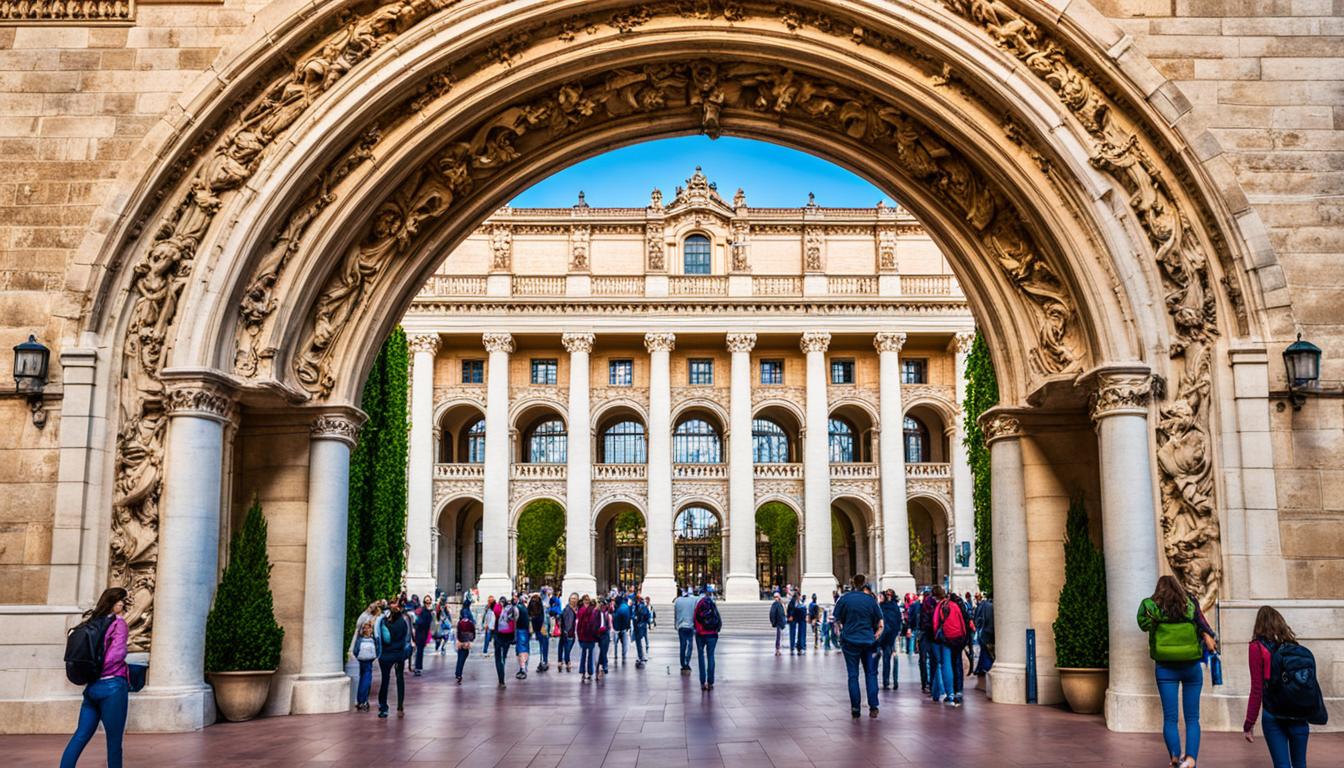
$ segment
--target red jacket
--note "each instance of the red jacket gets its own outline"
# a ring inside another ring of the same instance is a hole
[[[1272,656],[1267,647],[1257,639],[1249,642],[1248,656],[1250,672],[1251,687],[1246,716],[1243,726],[1244,732],[1251,732],[1259,716],[1262,700],[1264,682],[1270,677]]]
[[[597,610],[593,607],[585,605],[580,607],[577,612],[575,631],[576,638],[580,642],[597,642],[595,628],[598,623],[594,614]]]

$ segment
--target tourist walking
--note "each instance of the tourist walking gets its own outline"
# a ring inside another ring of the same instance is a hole
[[[505,670],[509,653],[514,648],[518,617],[517,607],[509,597],[502,597],[496,604],[496,616],[494,630],[494,658],[499,688],[505,688]]]
[[[933,633],[932,626],[933,612],[937,602],[931,587],[925,587],[921,595],[916,601],[915,617],[917,629],[917,649],[921,671],[922,692],[932,694],[935,678],[934,671],[935,655],[933,651]]]
[[[690,674],[691,670],[690,661],[695,639],[694,624],[694,614],[698,599],[687,589],[674,602],[674,621],[679,640],[679,657],[681,674]]]
[[[1262,606],[1257,613],[1248,652],[1251,688],[1243,730],[1247,742],[1254,742],[1253,729],[1263,703],[1263,735],[1274,768],[1305,768],[1310,724],[1326,724],[1326,712],[1312,654],[1298,643],[1296,635],[1279,612],[1271,606]]]
[[[648,602],[640,599],[635,595],[632,616],[632,633],[637,658],[636,669],[642,669],[647,661],[648,647],[648,632],[653,618],[652,609]]]
[[[807,617],[807,607],[801,593],[796,593],[790,597],[787,610],[790,627],[791,655],[805,653],[806,645]]]
[[[488,659],[498,615],[498,607],[494,596],[489,596],[486,603],[482,616],[481,624],[483,631],[482,633],[484,638],[482,652],[484,658]]]
[[[694,612],[694,628],[701,688],[706,691],[713,690],[715,677],[715,652],[719,633],[722,628],[722,619],[714,600],[715,591],[713,585],[706,585],[703,597],[697,602]]]
[[[373,675],[373,664],[381,654],[381,640],[375,631],[374,620],[368,620],[358,624],[349,649],[349,655],[359,663],[359,675],[356,692],[356,711],[369,711],[368,701]]]
[[[455,680],[458,685],[462,683],[464,668],[474,642],[476,631],[476,625],[468,602],[463,606],[459,620],[456,626],[456,638],[454,643],[456,654]]]
[[[984,594],[977,602],[973,617],[976,628],[976,641],[979,647],[979,652],[973,674],[982,678],[991,669],[993,662],[994,630],[992,597],[988,594]]]
[[[388,610],[378,621],[378,626],[374,628],[380,637],[381,649],[378,656],[380,671],[379,718],[388,718],[389,677],[394,670],[397,687],[397,711],[399,717],[404,716],[404,706],[405,690],[404,673],[406,662],[412,655],[412,626],[399,601],[394,601],[389,604]]]
[[[550,623],[547,619],[546,601],[541,594],[534,594],[528,602],[528,615],[532,636],[536,638],[539,648],[541,659],[536,668],[537,673],[545,673],[549,668],[548,660],[550,639]]]
[[[427,596],[423,598],[422,604],[415,609],[414,618],[414,633],[415,651],[413,675],[417,677],[422,675],[424,653],[429,641],[432,630],[436,623],[432,598]]]
[[[875,598],[863,590],[867,580],[863,574],[856,574],[852,580],[853,590],[847,592],[837,600],[834,610],[836,628],[840,636],[841,651],[845,659],[852,718],[859,718],[861,710],[861,699],[858,678],[860,667],[864,674],[870,717],[878,717],[879,708],[876,651],[884,629],[883,612]]]
[[[127,653],[128,627],[123,615],[129,603],[127,591],[119,586],[104,590],[93,608],[84,614],[84,620],[71,631],[66,653],[67,677],[84,684],[77,726],[62,754],[60,768],[74,768],[83,750],[92,739],[101,723],[105,733],[107,764],[110,768],[121,768],[123,761],[123,738],[127,717],[130,682],[126,658]],[[81,675],[76,679],[74,670]]]
[[[580,600],[577,593],[571,593],[568,603],[560,613],[560,643],[558,664],[560,664],[562,671],[568,672],[572,671],[572,649],[576,641],[576,632]]]
[[[781,645],[783,632],[787,624],[785,609],[780,594],[775,591],[769,611],[770,626],[775,629],[775,656],[782,656]],[[792,650],[792,637],[789,644]]]
[[[964,671],[961,655],[970,635],[971,623],[960,597],[954,592],[939,600],[933,616],[934,640],[933,649],[937,656],[937,667],[939,671],[944,701],[954,707],[960,707],[963,701],[962,694]],[[941,587],[935,587],[935,594],[941,591]]]
[[[597,640],[598,652],[596,665],[597,669],[597,680],[601,681],[604,676],[609,673],[608,654],[612,641],[612,624],[613,610],[611,602],[608,598],[601,598],[598,610]]]
[[[1201,662],[1205,650],[1212,652],[1216,645],[1216,637],[1195,600],[1188,595],[1178,580],[1169,574],[1159,577],[1154,594],[1140,603],[1137,616],[1138,627],[1149,634],[1150,657],[1154,660],[1156,681],[1163,712],[1163,737],[1172,765],[1181,768],[1195,768],[1201,738],[1199,702],[1203,681]],[[1183,714],[1185,721],[1185,747],[1182,751],[1179,729],[1178,714]]]
[[[883,689],[899,689],[899,661],[895,658],[897,640],[900,636],[902,627],[901,607],[893,589],[883,591],[880,606],[882,613],[883,627],[879,643],[882,684]]]
[[[598,628],[601,621],[597,610],[589,596],[585,594],[581,600],[576,613],[576,635],[581,651],[580,662],[581,682],[586,683],[593,679],[595,672],[595,648],[597,641]]]
[[[527,678],[527,666],[530,654],[531,630],[531,611],[532,599],[524,592],[518,596],[514,606],[516,614],[515,637],[515,649],[518,666],[515,676],[519,681]]]
[[[816,594],[813,593],[807,606],[807,622],[811,632],[813,647],[820,649],[820,611]]]

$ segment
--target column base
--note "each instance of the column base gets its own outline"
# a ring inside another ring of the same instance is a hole
[[[1162,724],[1162,714],[1160,698],[1155,694],[1120,692],[1108,688],[1105,699],[1104,712],[1107,728],[1112,731],[1121,732],[1151,732],[1160,731]]]
[[[761,588],[760,582],[756,577],[749,574],[729,574],[725,580],[725,591],[724,600],[738,602],[746,602],[759,601]]]
[[[490,596],[500,597],[512,595],[513,587],[512,580],[505,574],[487,574],[480,575],[477,586],[481,601],[485,601]]]
[[[406,581],[406,590],[408,595],[415,595],[423,598],[427,594],[433,597],[437,586],[437,582],[432,576],[426,575],[420,576],[407,576]]]
[[[641,588],[641,592],[646,597],[650,597],[655,606],[663,606],[670,605],[678,595],[677,585],[674,577],[669,576],[646,576]]]
[[[569,595],[577,594],[581,597],[586,594],[595,595],[597,591],[597,586],[595,576],[588,574],[566,574],[563,579],[559,596],[563,605],[567,605]]]
[[[127,726],[130,732],[187,732],[200,730],[216,721],[217,717],[213,690],[209,685],[203,685],[181,688],[160,688],[148,687],[132,696]]]
[[[837,583],[833,574],[804,574],[801,580],[800,587],[802,594],[809,597],[815,593],[819,603],[828,604],[832,602],[832,593],[837,589]]]
[[[308,675],[299,675],[294,679],[291,696],[291,714],[315,714],[336,713],[348,711],[350,707],[350,678],[343,672],[335,673]]]
[[[996,703],[1021,704],[1026,704],[1026,669],[1025,664],[1003,663],[996,661],[988,673],[990,700]]]
[[[890,589],[894,591],[898,597],[903,598],[906,593],[913,594],[917,591],[915,579],[910,573],[884,573],[880,578],[880,586],[882,590]]]

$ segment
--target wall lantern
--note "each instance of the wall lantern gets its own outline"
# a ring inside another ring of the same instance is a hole
[[[1294,411],[1301,410],[1307,395],[1301,390],[1313,390],[1318,386],[1320,375],[1320,360],[1322,352],[1320,348],[1308,341],[1303,341],[1299,333],[1297,339],[1284,350],[1283,355],[1287,375],[1290,397]]]
[[[17,391],[21,394],[26,394],[32,414],[33,423],[39,428],[44,427],[46,419],[45,412],[42,407],[42,393],[48,379],[48,374],[50,351],[46,346],[36,341],[35,336],[31,335],[27,341],[13,347],[14,356],[13,371]]]

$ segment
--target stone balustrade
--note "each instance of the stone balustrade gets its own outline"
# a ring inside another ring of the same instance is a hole
[[[799,463],[759,463],[754,465],[754,477],[758,479],[794,479],[801,480],[803,476],[803,465]]]
[[[566,476],[566,464],[538,463],[516,463],[511,465],[511,476],[513,480],[563,480]]]
[[[951,479],[951,463],[943,463],[927,462],[929,463],[909,463],[905,465],[907,478]]]
[[[439,463],[434,466],[433,475],[434,479],[470,479],[479,480],[484,478],[484,465],[480,463]]]
[[[681,464],[673,464],[673,479],[726,479],[728,475],[728,464]]]
[[[826,286],[831,297],[963,297],[963,292],[952,275],[913,275],[902,275],[890,287],[876,275],[827,275]],[[455,275],[437,274],[429,277],[418,295],[422,299],[484,297],[491,291],[486,275]],[[592,275],[584,284],[588,287],[581,293],[572,293],[574,297],[587,296],[641,298],[649,296],[645,274],[632,275]],[[729,295],[729,278],[725,275],[672,275],[667,277],[667,295],[671,297],[721,297]],[[565,275],[510,275],[508,282],[509,295],[517,297],[552,297],[571,296],[571,287]],[[750,292],[744,297],[801,297],[805,295],[803,277],[796,275],[751,275]]]
[[[878,477],[878,465],[874,463],[831,463],[830,468],[830,475],[832,479],[872,479]]]
[[[643,464],[593,464],[592,480],[619,480],[642,481],[647,478],[647,465]]]
[[[726,276],[712,275],[680,275],[670,277],[668,288],[669,294],[673,296],[723,296],[727,295],[728,282]]]
[[[878,294],[878,286],[879,282],[877,276],[871,275],[832,275],[827,277],[827,286],[830,293],[836,295],[869,296]]]

